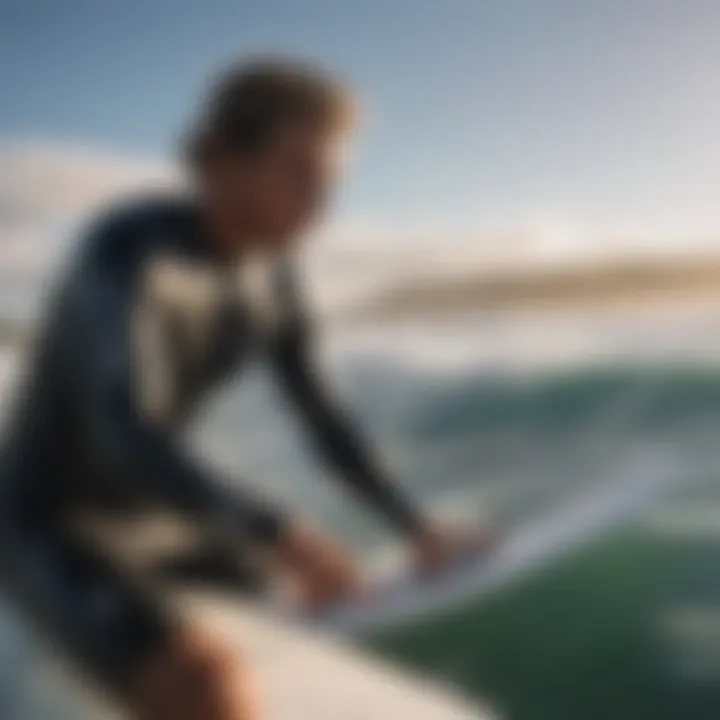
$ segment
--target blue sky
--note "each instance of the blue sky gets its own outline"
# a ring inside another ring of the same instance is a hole
[[[284,0],[259,2],[211,0],[0,0],[0,139],[25,139],[85,145],[144,160],[171,159],[176,139],[210,73],[226,60],[254,51],[293,53],[320,61],[348,78],[365,96],[369,114],[356,170],[343,198],[342,214],[399,229],[430,227],[449,232],[537,226],[544,231],[565,232],[587,241],[611,236],[650,235],[665,236],[720,235],[720,84],[716,79],[720,56],[720,2],[709,0]]]

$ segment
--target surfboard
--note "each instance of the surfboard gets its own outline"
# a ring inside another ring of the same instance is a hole
[[[355,638],[411,623],[421,623],[424,617],[451,612],[465,601],[477,602],[591,542],[636,511],[670,484],[677,470],[665,462],[660,466],[641,466],[624,474],[623,480],[579,497],[511,535],[493,555],[460,565],[431,581],[420,580],[407,570],[386,570],[376,576],[376,592],[368,599],[343,604],[314,617],[284,615],[276,608],[263,608],[235,596],[213,591],[184,588],[172,591],[171,601],[192,621],[221,635],[238,651],[238,657],[255,671],[265,702],[267,720],[373,720],[386,717],[411,717],[417,720],[496,720],[500,716],[434,679],[416,675],[362,652],[352,645]],[[34,688],[53,676],[72,710],[66,715],[33,713],[34,720],[55,720],[59,717],[88,720],[126,720],[121,712],[88,687],[87,681],[71,671],[47,670],[47,663],[37,663],[37,655],[27,671],[38,679],[24,682]],[[148,526],[151,538],[141,532],[122,533],[126,544],[148,547],[178,546],[178,533],[187,539],[188,531],[154,522]]]
[[[261,720],[376,720],[380,718],[412,718],[416,720],[495,720],[498,716],[467,697],[459,689],[446,686],[438,679],[415,674],[359,649],[350,637],[340,637],[332,628],[289,613],[283,604],[245,596],[242,592],[167,581],[158,579],[158,590],[172,609],[195,627],[204,627],[238,653],[238,660],[255,675],[265,710]],[[194,533],[195,527],[181,522],[172,516],[151,513],[147,517],[96,523],[75,518],[79,531],[103,548],[112,547],[115,560],[137,570],[168,552],[191,548],[200,537]],[[133,720],[92,686],[87,679],[58,658],[42,661],[49,656],[49,648],[44,648],[43,652],[34,654],[25,671],[36,679],[24,682],[29,687],[54,686],[63,703],[70,709],[63,716],[22,713],[17,719],[31,716],[35,720],[54,720],[58,717],[87,720]]]
[[[560,503],[553,511],[520,527],[510,535],[489,555],[459,564],[429,581],[405,569],[392,568],[376,573],[372,601],[350,602],[327,611],[310,621],[318,630],[348,637],[361,636],[422,621],[423,617],[450,612],[470,600],[475,603],[559,562],[570,553],[576,553],[634,515],[651,500],[672,486],[678,475],[677,460],[670,457],[657,457],[654,462],[643,461],[625,468],[620,479]]]
[[[665,462],[628,468],[622,480],[566,502],[546,516],[518,530],[491,555],[462,564],[430,581],[417,578],[410,570],[386,569],[375,576],[376,590],[369,598],[340,605],[312,618],[282,614],[278,609],[262,608],[216,591],[178,590],[172,600],[195,623],[205,626],[225,637],[257,674],[266,702],[268,720],[373,720],[384,717],[410,717],[425,720],[495,720],[500,716],[432,678],[419,677],[354,648],[354,639],[406,624],[422,622],[424,617],[451,612],[465,601],[475,603],[544,568],[598,538],[632,514],[672,483],[677,470]],[[122,534],[144,547],[176,545],[178,530],[155,522],[149,529],[152,537],[136,532]],[[87,716],[110,720],[110,710],[97,704],[87,689],[76,682],[74,692],[91,711]]]
[[[412,718],[418,720],[490,720],[494,715],[429,678],[413,676],[406,671],[370,657],[335,639],[314,634],[281,620],[275,614],[245,607],[239,609],[236,603],[207,595],[191,594],[180,599],[190,614],[196,613],[198,621],[234,640],[246,661],[257,674],[266,699],[268,720],[374,720],[378,718]]]
[[[272,613],[215,594],[192,591],[179,594],[174,601],[186,617],[223,637],[230,646],[236,648],[244,666],[250,668],[257,682],[263,712],[261,720],[377,720],[381,718],[412,718],[416,720],[497,720],[498,716],[462,696],[460,692],[366,655],[342,642],[292,625]],[[31,715],[26,710],[5,720],[16,720],[31,716],[34,720],[132,720],[132,718],[89,685],[87,680],[59,660],[36,662],[27,669],[32,675],[25,680],[26,690],[55,685],[55,697],[52,714],[43,714],[35,709]]]

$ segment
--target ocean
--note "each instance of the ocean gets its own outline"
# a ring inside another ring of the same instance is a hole
[[[428,510],[458,523],[491,523],[508,536],[570,499],[660,468],[671,480],[623,524],[541,567],[525,569],[512,583],[443,614],[406,624],[365,640],[368,650],[438,677],[488,702],[510,720],[700,720],[720,717],[720,482],[720,315],[715,308],[670,307],[659,310],[589,310],[470,315],[392,325],[342,329],[333,334],[324,355],[332,379],[383,458]],[[324,525],[368,558],[382,558],[398,540],[382,523],[358,506],[318,467],[261,368],[249,368],[246,381],[206,407],[191,441],[205,458]],[[3,720],[42,720],[62,717],[52,686],[28,687],[28,670],[40,652],[12,612],[0,616],[0,692]]]

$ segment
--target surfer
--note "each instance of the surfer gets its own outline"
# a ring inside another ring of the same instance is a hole
[[[75,518],[84,513],[130,515],[140,508],[159,507],[198,522],[220,547],[258,549],[294,580],[307,603],[317,606],[359,593],[363,584],[356,566],[337,543],[236,482],[218,481],[182,445],[182,428],[204,398],[252,356],[266,358],[316,444],[347,484],[409,539],[420,568],[430,572],[454,556],[460,543],[431,525],[380,468],[324,387],[310,358],[313,325],[304,308],[291,259],[305,231],[318,219],[334,186],[353,123],[353,103],[345,89],[326,75],[292,63],[271,60],[247,63],[229,70],[214,90],[186,145],[193,190],[182,197],[146,199],[107,212],[92,224],[58,287],[19,393],[2,449],[0,568],[7,591],[66,654],[131,707],[137,716],[151,720],[243,720],[257,717],[246,671],[219,638],[210,638],[178,620],[146,586],[77,531]]]

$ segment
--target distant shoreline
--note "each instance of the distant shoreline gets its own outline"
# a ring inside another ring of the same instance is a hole
[[[637,302],[656,302],[691,299],[720,300],[720,255],[685,258],[656,258],[608,261],[595,265],[534,268],[437,282],[425,280],[390,289],[374,298],[343,313],[342,319],[350,322],[401,319],[411,317],[445,315],[460,312],[546,309],[578,309],[589,306],[631,305]]]
[[[477,312],[508,312],[557,311],[614,308],[634,308],[640,305],[656,305],[689,301],[704,303],[716,302],[720,305],[720,253],[687,257],[656,257],[608,260],[591,264],[549,265],[490,271],[457,278],[416,280],[384,290],[365,301],[326,316],[332,325],[442,317]],[[25,344],[33,335],[35,323],[15,318],[0,318],[0,346],[17,346]]]

